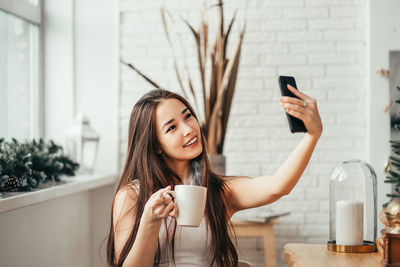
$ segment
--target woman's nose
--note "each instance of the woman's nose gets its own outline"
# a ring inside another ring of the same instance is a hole
[[[185,124],[184,125],[183,130],[183,134],[184,136],[188,136],[192,131],[193,130],[189,125]]]

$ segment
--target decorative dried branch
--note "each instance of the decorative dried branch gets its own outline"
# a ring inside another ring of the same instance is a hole
[[[202,11],[202,17],[198,32],[188,21],[182,18],[183,22],[187,25],[194,37],[197,50],[197,56],[200,75],[203,102],[204,114],[201,127],[206,137],[207,141],[208,152],[212,154],[219,154],[223,152],[223,146],[231,107],[238,73],[241,48],[245,30],[245,25],[240,34],[238,41],[231,59],[226,59],[226,52],[229,38],[236,16],[235,12],[227,28],[227,32],[224,32],[224,16],[222,0],[218,0],[217,4],[210,7],[217,7],[219,10],[219,22],[217,34],[211,50],[208,47],[208,23],[205,17],[205,6]],[[175,73],[180,87],[185,97],[188,97],[184,84],[184,80],[179,70],[170,35],[168,30],[168,26],[166,14],[171,15],[167,10],[161,8],[161,17],[166,37],[173,55],[174,67]],[[187,85],[196,105],[197,111],[199,108],[196,93],[186,62],[186,54],[179,35],[180,40],[184,57],[184,68],[187,74]],[[132,65],[121,60],[121,62],[134,70],[147,81],[157,88],[162,88]],[[210,73],[209,88],[206,88],[206,73],[207,59],[210,59]]]
[[[188,96],[184,87],[180,73],[177,62],[175,52],[170,39],[168,29],[167,22],[166,18],[165,13],[166,12],[164,8],[161,8],[160,10],[163,26],[166,37],[168,41],[169,47],[171,51],[173,57],[173,61],[175,73],[178,81],[178,83],[185,98],[188,98]]]
[[[162,20],[164,31],[168,42],[171,46],[171,43],[168,31],[167,23],[165,15],[165,9],[163,8],[160,9],[161,17]]]
[[[185,89],[184,88],[180,74],[176,62],[174,62],[174,67],[178,82],[179,85],[183,93],[185,98],[186,98],[187,100],[188,96]]]
[[[217,153],[222,153],[228,121],[229,116],[235,88],[239,66],[240,57],[242,41],[243,41],[245,29],[245,25],[240,35],[239,43],[237,52],[237,56],[235,56],[235,62],[234,62],[231,75],[229,79],[226,91],[225,101],[223,102],[222,123],[222,134],[221,138],[220,143],[217,148]]]
[[[201,28],[202,43],[203,53],[203,61],[205,66],[206,64],[207,59],[208,33],[208,24],[206,20],[205,19],[205,14],[204,16],[205,11],[203,7],[203,12]]]
[[[199,110],[199,106],[197,100],[198,99],[194,96],[196,95],[195,92],[190,76],[189,74],[188,76],[188,80],[189,88],[193,96],[195,104],[197,110]],[[202,124],[205,125],[206,123],[203,118]]]
[[[375,72],[382,77],[387,78],[389,78],[390,75],[389,70],[381,68],[382,69],[380,69]]]
[[[235,11],[235,12],[228,27],[228,29],[224,37],[224,49],[225,51],[228,43],[229,36],[233,25],[233,24],[235,20],[237,11]]]
[[[120,59],[120,62],[125,65],[129,67],[134,70],[134,71],[148,82],[154,86],[154,87],[159,89],[163,88],[161,87],[156,83],[140,71],[130,63],[124,62],[124,61]]]
[[[183,20],[185,23],[189,28],[193,34],[193,35],[195,39],[197,50],[198,59],[200,74],[202,86],[203,99],[204,107],[204,113],[206,113],[207,107],[206,97],[205,78],[205,69],[202,58],[201,51],[201,46],[200,33],[195,30],[184,18]]]
[[[222,128],[222,115],[225,111],[222,109],[223,105],[226,101],[226,93],[230,81],[232,78],[230,90],[234,90],[236,79],[237,74],[231,75],[239,70],[237,70],[239,61],[242,42],[244,35],[245,28],[244,27],[241,33],[232,59],[228,63],[222,80],[219,88],[218,89],[218,94],[216,102],[213,110],[211,116],[209,124],[209,129],[207,139],[209,146],[209,151],[211,154],[222,153],[222,150],[218,149],[218,147],[223,148],[222,131],[227,130]],[[227,123],[227,117],[224,123],[225,126]],[[233,91],[228,94],[233,96]],[[229,102],[233,99],[230,99]]]

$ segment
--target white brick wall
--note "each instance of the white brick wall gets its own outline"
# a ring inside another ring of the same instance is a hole
[[[324,132],[309,165],[300,181],[291,194],[272,204],[258,209],[270,211],[290,211],[291,215],[282,218],[276,228],[276,247],[280,266],[286,266],[283,261],[283,245],[290,242],[324,243],[328,240],[329,216],[329,175],[334,166],[343,160],[354,158],[366,159],[366,64],[367,0],[255,0],[249,1],[231,0],[226,2],[225,13],[227,22],[234,10],[238,9],[237,23],[230,39],[231,49],[234,45],[239,28],[247,17],[247,25],[237,84],[227,133],[224,153],[227,159],[227,174],[257,176],[274,172],[285,159],[301,138],[302,134],[292,135],[289,131],[285,115],[279,105],[279,89],[276,79],[278,75],[295,75],[300,90],[317,98],[324,127]],[[186,58],[196,86],[200,87],[193,37],[180,19],[181,15],[195,26],[199,22],[202,0],[169,1],[120,0],[120,44],[121,58],[134,64],[160,84],[174,91],[179,91],[172,65],[172,55],[163,32],[159,9],[164,5],[174,16],[176,24],[170,24],[169,29],[175,37],[175,51],[182,69],[183,53],[179,43],[178,32],[185,48]],[[133,105],[151,86],[126,67],[121,67],[120,96],[120,143],[121,163],[124,159],[129,114]],[[242,239],[240,243],[240,254],[248,257],[255,266],[261,266],[263,261],[262,242],[255,239]],[[209,21],[214,21],[215,12],[209,11]],[[206,1],[209,5],[217,1]]]

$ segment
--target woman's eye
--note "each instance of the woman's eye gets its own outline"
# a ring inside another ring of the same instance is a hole
[[[172,126],[168,128],[167,132],[171,131],[171,130],[175,129],[175,126]]]
[[[185,119],[187,119],[191,117],[192,115],[193,114],[189,113],[185,116]]]

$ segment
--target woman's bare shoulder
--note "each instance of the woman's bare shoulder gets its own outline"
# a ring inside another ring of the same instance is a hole
[[[139,194],[139,183],[135,181],[133,181],[119,189],[117,193],[116,194],[116,198],[118,195],[118,198],[123,198],[127,197],[131,199],[137,199],[137,198]]]
[[[250,180],[252,180],[252,178],[247,176],[222,176],[223,180],[226,186],[226,192],[228,195],[228,196],[235,193],[235,192],[240,191],[241,184]]]
[[[251,179],[250,177],[244,176],[221,176],[226,186],[225,188],[226,190],[227,195],[229,196],[235,191],[238,186],[241,180],[242,181],[246,179]]]
[[[228,185],[244,179],[251,179],[250,177],[246,176],[223,176],[222,179],[223,177],[224,182],[228,184]]]
[[[133,209],[137,202],[139,194],[139,188],[137,183],[129,183],[118,190],[115,196],[114,201],[114,212],[118,217],[122,215],[133,211],[135,209]]]
[[[115,196],[113,206],[113,226],[115,235],[115,239],[116,251],[121,251],[123,246],[127,242],[125,241],[129,238],[129,234],[134,226],[135,219],[137,210],[136,206],[138,199],[139,190],[137,186],[133,183],[129,183],[118,190]]]

